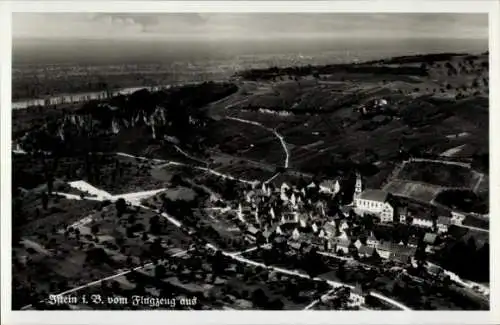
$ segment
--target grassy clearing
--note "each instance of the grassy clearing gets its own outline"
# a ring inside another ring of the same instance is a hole
[[[429,184],[417,183],[409,181],[399,180],[391,180],[384,188],[384,190],[398,196],[408,197],[423,202],[431,202],[441,190],[441,187]]]

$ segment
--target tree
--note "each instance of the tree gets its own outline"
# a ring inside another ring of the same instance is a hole
[[[134,231],[133,226],[129,226],[131,227],[127,227],[126,230],[126,235],[128,238],[132,238],[136,236],[134,236]]]
[[[127,206],[126,202],[123,198],[119,198],[115,203],[116,211],[117,209],[118,218],[122,218],[120,217],[125,213]]]
[[[160,217],[157,215],[153,216],[149,221],[150,227],[149,231],[153,234],[159,234],[161,229],[160,228]]]
[[[337,277],[341,280],[345,280],[346,273],[345,270],[345,262],[342,262],[339,266],[337,272],[336,271]]]
[[[164,278],[166,274],[166,270],[164,266],[160,264],[155,266],[155,271],[154,269],[155,277],[158,279],[162,279]]]
[[[282,300],[278,298],[277,298],[273,300],[268,304],[270,310],[283,310],[284,306],[284,304]]]
[[[99,232],[99,225],[97,224],[95,224],[91,226],[91,232],[94,236],[95,235]]]
[[[260,249],[261,245],[265,244],[266,240],[262,232],[260,230],[256,235],[256,243],[258,248]]]
[[[46,192],[45,192],[43,193],[42,194],[42,206],[44,210],[47,210],[48,208],[48,204],[49,198]]]
[[[252,293],[252,297],[251,300],[254,306],[263,307],[261,306],[266,306],[268,303],[268,298],[264,291],[260,288],[258,289],[257,289]]]
[[[422,242],[418,246],[414,256],[417,263],[417,267],[421,272],[423,269],[426,261],[427,255],[427,254],[425,251],[426,244]]]

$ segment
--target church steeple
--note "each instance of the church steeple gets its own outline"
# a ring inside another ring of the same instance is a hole
[[[363,189],[362,188],[362,182],[361,175],[358,173],[356,173],[356,179],[354,195],[354,199],[358,198],[360,195]]]

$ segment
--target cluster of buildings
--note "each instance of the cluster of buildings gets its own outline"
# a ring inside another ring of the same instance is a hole
[[[324,198],[334,195],[340,191],[340,186],[338,181],[332,183],[318,184],[314,182],[300,188],[284,183],[278,188],[270,184],[263,183],[260,188],[255,188],[245,191],[244,196],[244,201],[239,203],[236,212],[236,217],[240,222],[248,225],[247,231],[250,238],[255,237],[260,231],[267,239],[273,232],[277,235],[282,235],[292,227],[297,227],[291,232],[293,237],[299,237],[299,229],[310,229],[315,233],[320,233],[322,226],[328,218],[326,210],[326,206]]]
[[[242,228],[246,239],[250,241],[270,242],[278,237],[286,242],[291,249],[303,250],[304,245],[314,245],[325,251],[368,257],[376,255],[384,259],[389,259],[405,263],[411,260],[415,254],[420,239],[411,236],[404,241],[397,242],[377,240],[371,231],[368,237],[366,228],[361,234],[353,229],[363,228],[359,217],[352,218],[348,210],[355,212],[354,216],[371,215],[381,223],[390,224],[401,223],[426,229],[427,233],[423,239],[428,248],[434,245],[439,234],[447,232],[449,225],[462,223],[464,217],[455,213],[443,213],[433,214],[429,211],[418,211],[399,203],[385,191],[374,189],[363,189],[362,178],[357,174],[352,205],[331,210],[327,206],[327,202],[332,201],[342,189],[338,180],[311,183],[301,186],[293,186],[283,183],[280,187],[264,183],[244,190],[243,199],[234,206],[235,216]]]
[[[394,260],[406,263],[414,256],[418,243],[418,238],[410,237],[407,242],[394,243],[390,241],[379,240],[371,233],[367,238],[356,235],[352,236],[350,229],[359,225],[348,217],[347,209],[352,209],[358,214],[362,215],[367,213],[379,217],[382,223],[401,222],[412,225],[433,228],[433,220],[423,215],[413,214],[405,207],[395,205],[389,198],[388,193],[378,190],[367,190],[363,191],[361,179],[358,175],[355,186],[354,201],[351,207],[343,208],[332,215],[326,206],[326,202],[340,192],[341,187],[338,181],[326,181],[320,184],[313,182],[300,188],[284,183],[279,187],[264,183],[259,187],[249,189],[244,192],[244,200],[237,205],[236,212],[236,217],[242,225],[246,226],[245,237],[252,242],[259,239],[264,242],[269,242],[278,237],[284,239],[291,249],[302,250],[305,244],[315,245],[326,251],[368,257],[376,255],[382,258]],[[453,221],[449,218],[442,216],[437,218],[438,232],[446,232],[448,225]],[[426,237],[423,241],[432,246],[436,236],[432,240]]]
[[[433,216],[432,213],[416,213],[409,208],[398,204],[390,199],[389,193],[378,189],[371,189],[363,190],[361,177],[357,176],[354,197],[354,205],[356,213],[363,215],[366,214],[371,214],[379,217],[382,223],[396,222],[409,224],[414,226],[428,228],[434,228],[439,233],[444,233],[448,231],[448,227],[453,224],[460,225],[464,220],[466,216],[454,212],[450,213],[446,212]]]

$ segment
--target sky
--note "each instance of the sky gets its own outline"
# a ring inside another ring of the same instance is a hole
[[[373,14],[332,14],[246,13],[161,13],[144,14],[126,13],[13,13],[13,40],[38,38],[49,39],[110,39],[130,40],[153,39],[199,39],[266,39],[323,38],[327,39],[344,38],[352,39],[381,38],[405,38],[488,39],[488,14],[419,13]]]

